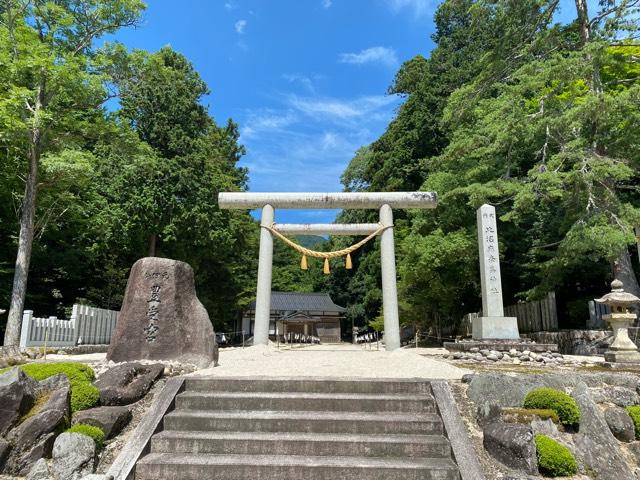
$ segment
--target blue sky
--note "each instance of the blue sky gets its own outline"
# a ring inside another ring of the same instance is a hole
[[[123,29],[114,37],[129,47],[154,51],[168,44],[189,58],[213,92],[205,100],[212,114],[221,125],[230,117],[240,125],[242,143],[248,148],[241,164],[249,168],[251,191],[341,191],[340,175],[358,148],[375,140],[384,130],[402,99],[385,94],[400,64],[418,54],[427,56],[432,48],[433,14],[438,2],[426,0],[225,0],[149,0],[143,22],[136,28]],[[331,222],[336,211],[289,211],[276,211],[277,222]]]

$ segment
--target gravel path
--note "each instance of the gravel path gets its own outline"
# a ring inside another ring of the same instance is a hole
[[[191,375],[242,376],[294,376],[384,378],[422,378],[456,380],[469,371],[432,358],[417,354],[413,349],[402,349],[391,352],[384,351],[382,346],[377,351],[375,344],[371,348],[348,344],[279,346],[272,344],[268,346],[256,346],[244,348],[220,348],[219,366],[197,371]]]

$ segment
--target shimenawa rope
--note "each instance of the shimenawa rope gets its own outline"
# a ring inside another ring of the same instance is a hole
[[[360,241],[344,249],[328,252],[315,251],[304,247],[294,242],[275,229],[275,223],[268,225],[259,225],[266,229],[291,247],[295,250],[302,254],[301,263],[301,269],[308,270],[307,256],[324,259],[324,265],[323,270],[326,275],[330,273],[329,259],[339,257],[346,256],[345,268],[352,269],[352,263],[350,254],[387,229],[394,225],[386,225],[379,224],[379,227],[372,233]]]

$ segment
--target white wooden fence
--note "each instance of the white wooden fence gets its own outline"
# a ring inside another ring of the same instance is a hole
[[[74,346],[80,344],[98,345],[109,344],[120,312],[75,304],[73,308],[71,318],[68,320],[55,317],[39,318],[33,316],[33,311],[29,310],[24,311],[21,331],[20,348],[39,346],[61,347]]]

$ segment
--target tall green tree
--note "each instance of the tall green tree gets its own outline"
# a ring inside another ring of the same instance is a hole
[[[141,256],[163,256],[186,261],[194,268],[200,297],[218,326],[233,319],[238,307],[248,302],[247,283],[252,283],[253,263],[247,256],[252,254],[257,241],[252,220],[246,212],[219,210],[217,202],[217,192],[246,189],[247,171],[237,165],[245,150],[240,144],[237,125],[231,120],[220,127],[210,115],[203,101],[210,90],[185,56],[167,47],[153,53],[142,51],[127,52],[121,45],[109,47],[104,69],[114,80],[114,87],[121,107],[114,115],[123,130],[129,130],[136,138],[123,135],[120,144],[104,138],[102,160],[98,162],[99,176],[104,179],[96,188],[103,204],[96,206],[95,223],[110,241],[101,241],[93,250],[115,276]],[[106,293],[105,289],[96,289],[94,294]],[[123,150],[133,154],[122,155]]]
[[[18,156],[21,160],[18,164],[25,177],[24,194],[20,202],[18,246],[9,314],[4,340],[5,345],[14,345],[18,343],[36,222],[36,210],[41,162],[44,155],[61,151],[81,141],[82,133],[89,130],[100,105],[107,99],[104,77],[94,69],[96,57],[93,45],[96,38],[136,22],[144,5],[140,0],[61,0],[55,1],[33,0],[4,0],[0,9],[0,94],[4,100],[0,104],[0,129],[4,132],[1,140],[12,156]]]

